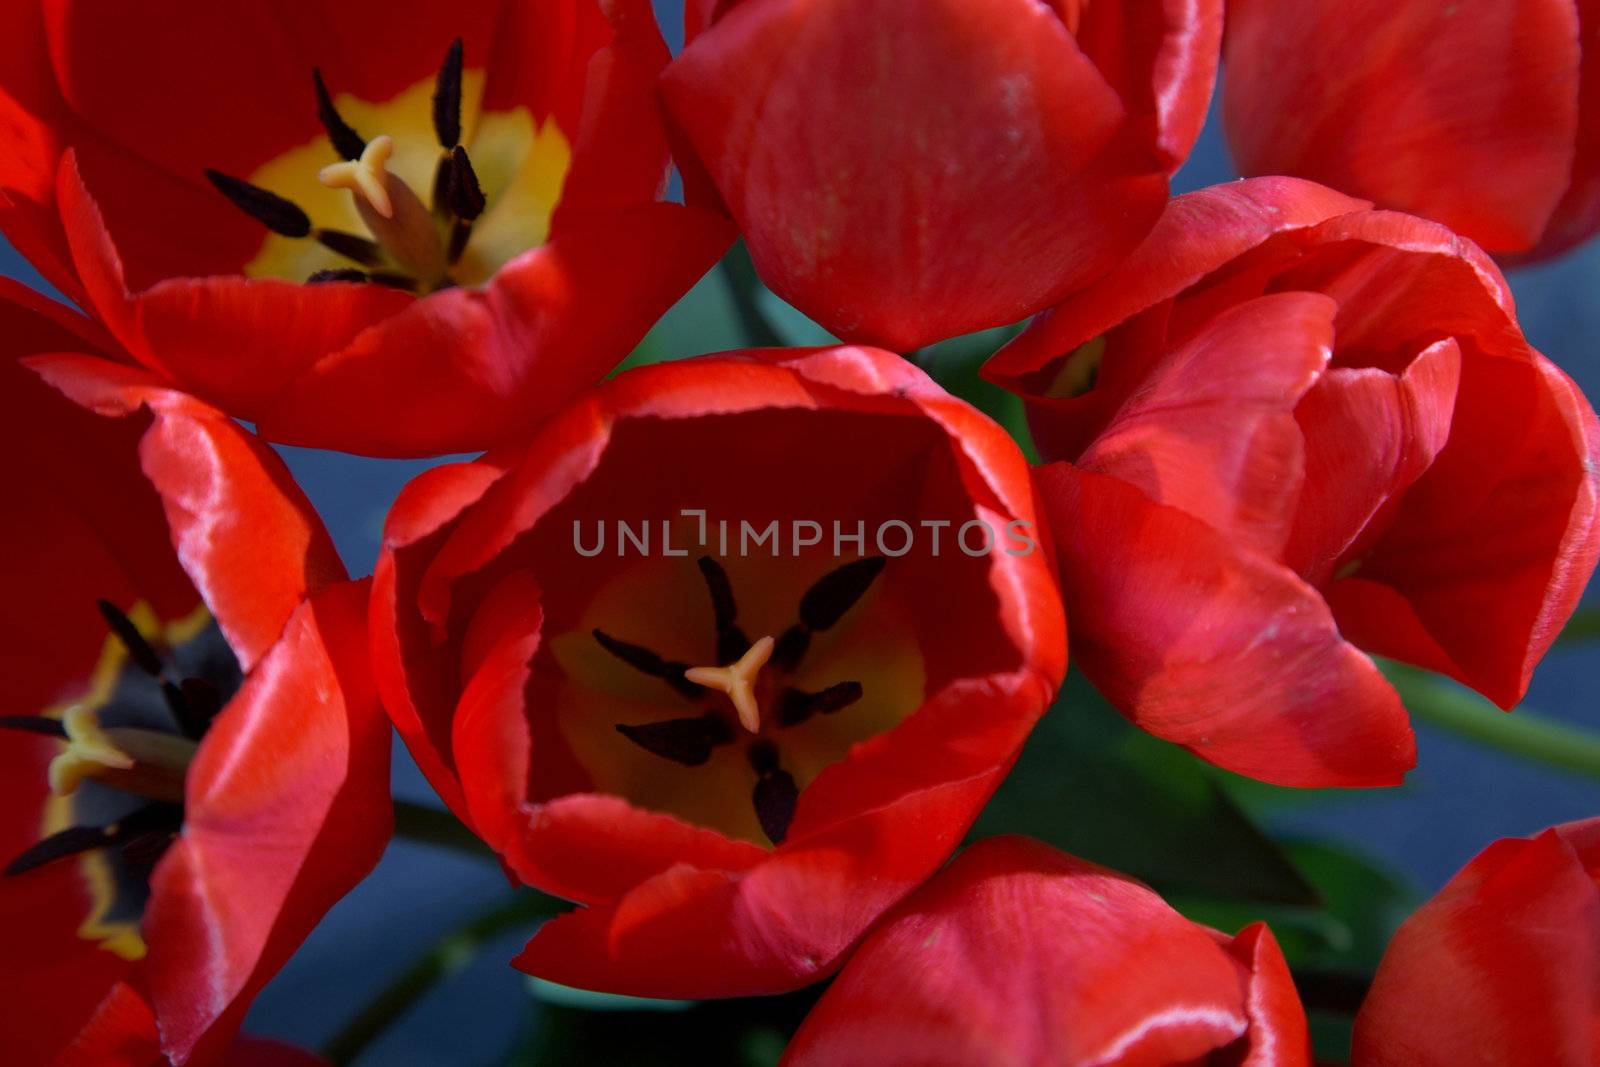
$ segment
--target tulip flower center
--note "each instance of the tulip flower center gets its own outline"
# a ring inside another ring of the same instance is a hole
[[[720,561],[706,555],[692,565],[703,592],[690,597],[687,560],[621,575],[614,591],[597,597],[586,646],[574,634],[558,640],[555,654],[569,675],[586,684],[565,690],[557,699],[557,718],[565,741],[593,777],[593,787],[759,843],[784,841],[804,785],[856,743],[895,724],[921,702],[924,678],[915,640],[894,604],[872,594],[888,560],[871,556],[828,567],[793,593],[794,581],[736,583]],[[657,650],[665,647],[714,649],[709,667]],[[686,606],[694,617],[663,634],[662,620],[681,616]],[[747,635],[745,619],[773,629],[753,642]],[[708,593],[711,607],[709,628],[702,606]],[[639,612],[640,604],[661,605],[662,611]],[[762,559],[768,570],[794,569]],[[747,577],[760,567],[740,561]]]
[[[437,75],[419,82],[387,102],[371,103],[349,96],[333,97],[318,70],[312,73],[323,136],[273,159],[245,179],[210,170],[206,174],[218,191],[269,231],[259,252],[243,267],[246,275],[316,283],[343,282],[374,283],[424,294],[449,287],[484,283],[511,258],[544,242],[571,162],[570,144],[552,117],[537,125],[527,110],[483,111],[484,72],[464,69],[461,41],[453,42]],[[329,162],[329,145],[338,161]]]
[[[87,692],[78,699],[36,715],[0,717],[0,728],[55,738],[61,746],[45,772],[49,789],[37,842],[9,861],[3,874],[16,878],[57,862],[75,860],[89,892],[91,906],[78,934],[125,959],[138,959],[145,953],[139,925],[148,896],[151,871],[182,829],[185,774],[211,722],[241,681],[238,663],[206,610],[164,627],[143,605],[126,615],[105,601],[100,608],[111,631]]]

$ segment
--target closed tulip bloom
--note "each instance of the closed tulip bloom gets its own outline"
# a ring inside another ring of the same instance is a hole
[[[888,351],[843,348],[735,353],[644,367],[615,378],[549,422],[526,449],[424,474],[403,493],[389,519],[372,608],[379,687],[404,740],[441,795],[524,882],[582,905],[539,929],[516,966],[562,984],[637,995],[694,998],[784,992],[826,976],[873,921],[944,862],[998,783],[1063,678],[1066,647],[1059,601],[1043,546],[1028,535],[1036,520],[1025,460],[1004,431]]]
[[[1555,255],[1589,238],[1600,226],[1600,5],[1587,0],[1314,0],[1229,0],[1224,97],[1227,134],[1240,169],[1247,175],[1290,175],[1311,179],[1378,204],[1436,220],[1496,254],[1532,260]]]
[[[692,151],[684,162],[692,178],[702,168],[742,231],[761,276],[773,290],[841,338],[905,351],[958,334],[1016,321],[1109,270],[1149,230],[1167,196],[1167,179],[1183,163],[1201,127],[1212,90],[1221,30],[1222,0],[1163,0],[1148,4],[1069,0],[694,0],[687,5],[690,41],[663,77],[663,96]]]
[[[886,918],[862,943],[795,1035],[782,1060],[783,1067],[866,1063],[887,1067],[1182,1067],[1234,1064],[1249,1067],[1310,1067],[1307,1021],[1285,961],[1270,930],[1259,922],[1232,938],[1188,921],[1139,882],[1025,838],[1001,836],[976,843]]]
[[[1434,223],[1385,211],[1295,179],[1254,179],[1178,197],[1148,241],[1111,278],[1055,307],[989,363],[986,373],[1027,396],[1035,439],[1050,462],[1037,472],[1041,502],[1052,523],[1078,662],[1106,696],[1137,724],[1231,770],[1283,785],[1392,785],[1414,763],[1414,743],[1404,708],[1369,656],[1382,655],[1452,676],[1509,709],[1524,695],[1534,668],[1576,606],[1600,550],[1596,511],[1600,430],[1590,403],[1565,374],[1523,339],[1505,281],[1480,250]]]

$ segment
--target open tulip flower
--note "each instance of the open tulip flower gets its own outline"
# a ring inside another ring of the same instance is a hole
[[[1506,1067],[1588,1067],[1600,1060],[1600,1035],[1596,1031],[1596,1001],[1600,994],[1600,819],[1552,828],[1530,839],[1503,839],[1486,849],[1400,927],[1387,951],[1355,1023],[1352,1067],[1451,1067],[1478,1062]]]
[[[1024,838],[1001,837],[976,843],[884,920],[867,938],[803,1024],[785,1053],[783,1067],[873,1064],[879,1067],[960,1067],[977,1063],[1020,1067],[1310,1067],[1308,1025],[1285,960],[1270,930],[1259,922],[1232,938],[1190,922],[1136,881]]]
[[[696,158],[742,231],[761,275],[773,290],[843,339],[907,351],[954,335],[1017,321],[1109,270],[1150,228],[1167,196],[1167,178],[1183,163],[1201,127],[1211,92],[1221,31],[1222,0],[1140,3],[1054,0],[693,0],[686,5],[691,40],[664,77],[664,96]]]
[[[178,0],[136,5],[22,1],[0,14],[0,228],[59,289],[100,320],[136,363],[278,440],[380,456],[479,450],[501,442],[609,371],[727,247],[733,233],[718,215],[659,201],[668,159],[653,83],[668,58],[647,0],[242,3]]]
[[[1056,541],[1077,660],[1096,685],[1137,724],[1231,770],[1281,784],[1312,786],[1394,784],[1414,762],[1413,738],[1399,698],[1365,652],[1450,674],[1508,709],[1524,695],[1532,671],[1574,608],[1600,552],[1596,506],[1600,433],[1593,410],[1568,377],[1523,340],[1505,282],[1482,252],[1432,222],[1381,211],[1296,179],[1258,179],[1178,197],[1146,243],[1112,277],[1053,308],[985,368],[1028,398],[1036,440],[1050,462],[1035,474]]]
[[[1441,222],[1496,254],[1534,260],[1563,252],[1600,230],[1600,7],[1587,0],[1229,0],[1224,103],[1229,142],[1246,175],[1295,175]]]
[[[0,865],[0,1027],[7,1064],[301,1063],[299,1054],[229,1047],[249,1002],[332,904],[372,868],[389,834],[388,735],[365,657],[365,584],[348,584],[326,533],[276,457],[230,419],[128,366],[126,377],[72,374],[80,399],[130,417],[108,418],[82,411],[18,362],[29,353],[98,350],[110,340],[78,315],[7,282],[0,303],[0,437],[7,455],[4,588],[27,611],[8,620],[1,649],[8,703],[0,723]]]
[[[826,976],[869,925],[949,856],[1061,682],[1066,649],[1060,605],[1045,554],[1028,535],[1035,521],[1025,462],[1005,432],[888,351],[837,348],[743,352],[642,368],[618,377],[551,420],[525,451],[430,472],[407,488],[391,515],[375,584],[373,626],[380,690],[411,751],[442,795],[524,882],[583,905],[538,931],[517,966],[566,985],[651,996],[706,997],[787,991]]]

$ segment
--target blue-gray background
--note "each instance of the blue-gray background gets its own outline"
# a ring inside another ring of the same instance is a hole
[[[1403,789],[1341,796],[1273,815],[1274,828],[1288,833],[1324,835],[1366,851],[1423,891],[1432,892],[1488,841],[1500,836],[1528,834],[1553,823],[1600,813],[1600,788],[1591,781],[1527,764],[1419,725],[1419,766]],[[316,1047],[336,1031],[385,981],[464,917],[504,896],[505,883],[495,867],[423,845],[395,842],[374,875],[340,904],[262,996],[249,1017],[249,1029]],[[533,1006],[522,978],[505,965],[522,940],[509,936],[428,994],[416,1010],[369,1049],[360,1063],[388,1067],[473,1067],[500,1063]],[[1523,325],[1534,344],[1572,374],[1590,397],[1600,396],[1600,300],[1599,242],[1561,261],[1516,273],[1511,278]],[[283,449],[290,466],[325,519],[352,573],[369,573],[386,509],[401,486],[428,464],[375,461],[297,449]],[[1600,644],[1559,648],[1544,661],[1527,704],[1549,715],[1600,728],[1595,670],[1600,663]],[[720,275],[713,273],[653,332],[651,343],[675,357],[732,347],[739,343]],[[1179,192],[1235,178],[1215,119],[1175,185]],[[395,759],[396,795],[429,802],[430,790],[401,749]],[[39,285],[38,275],[0,239],[0,272]],[[656,0],[669,39],[679,38],[681,0]]]

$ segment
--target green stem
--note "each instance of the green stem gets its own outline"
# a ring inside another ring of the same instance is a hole
[[[1600,606],[1582,606],[1575,613],[1561,633],[1558,639],[1562,643],[1600,638]]]
[[[785,341],[771,325],[761,310],[757,298],[762,285],[744,242],[740,240],[734,244],[722,261],[722,267],[734,308],[747,342],[753,347],[782,347]]]
[[[487,909],[442,939],[374,996],[341,1031],[324,1046],[324,1056],[339,1067],[351,1064],[376,1038],[408,1012],[433,986],[467,968],[489,941],[508,931],[531,926],[567,910],[566,902],[532,890],[520,890],[513,898]]]
[[[1418,718],[1514,756],[1600,780],[1600,736],[1541,717],[1524,709],[1506,714],[1478,696],[1412,668],[1389,665],[1387,672],[1399,691],[1406,707]]]
[[[395,837],[414,842],[423,843],[495,861],[495,853],[451,814],[445,810],[398,799],[394,801]]]

